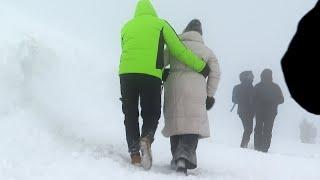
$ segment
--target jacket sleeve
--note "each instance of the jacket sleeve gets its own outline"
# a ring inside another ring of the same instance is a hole
[[[280,87],[277,85],[276,88],[277,86],[276,90],[277,88],[277,104],[283,104],[284,103],[284,99],[283,94]]]
[[[181,42],[178,36],[172,27],[165,20],[164,22],[163,33],[164,37],[167,47],[169,50],[171,55],[175,57],[178,60],[185,64],[189,67],[198,72],[202,71],[206,65],[206,64],[203,60],[198,57]]]
[[[239,104],[238,93],[238,86],[236,86],[233,88],[232,97],[232,102],[235,104]]]
[[[207,84],[207,94],[209,97],[213,97],[215,94],[217,90],[220,79],[220,67],[217,59],[213,52],[210,49],[210,56],[207,63],[211,70],[208,77]]]

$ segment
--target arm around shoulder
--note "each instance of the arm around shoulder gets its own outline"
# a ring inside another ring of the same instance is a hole
[[[187,48],[180,40],[178,36],[172,27],[165,21],[164,20],[163,33],[164,37],[167,47],[169,50],[172,56],[173,56],[180,61],[196,71],[200,73],[201,72],[205,69],[206,65],[206,63]]]

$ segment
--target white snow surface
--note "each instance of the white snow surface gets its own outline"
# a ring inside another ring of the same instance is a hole
[[[131,166],[125,140],[125,134],[121,109],[118,77],[117,73],[119,54],[119,42],[116,42],[121,25],[130,15],[124,15],[117,19],[122,22],[115,23],[118,27],[110,30],[108,25],[103,29],[111,31],[102,33],[99,27],[81,25],[87,29],[75,31],[77,26],[63,26],[73,23],[81,9],[90,8],[91,1],[78,1],[82,8],[74,6],[74,15],[69,15],[60,25],[50,16],[45,16],[43,12],[49,11],[50,3],[42,8],[33,5],[41,2],[37,0],[30,0],[28,4],[14,0],[9,2],[0,1],[0,153],[0,180],[88,180],[129,179],[133,180],[150,179],[156,180],[169,179],[252,180],[320,180],[320,144],[303,144],[299,142],[299,123],[304,118],[311,119],[319,129],[318,117],[306,113],[291,100],[283,81],[278,63],[283,51],[269,51],[275,53],[273,62],[267,63],[256,61],[256,68],[252,59],[234,64],[230,53],[224,49],[229,47],[225,44],[209,41],[209,45],[214,45],[220,60],[223,77],[216,97],[217,101],[213,111],[209,112],[212,134],[211,138],[200,141],[198,149],[198,168],[190,172],[188,177],[180,176],[170,169],[169,163],[171,159],[169,141],[159,133],[164,125],[161,118],[155,142],[153,145],[154,165],[150,171]],[[255,68],[258,82],[258,72],[267,64],[275,69],[276,80],[281,85],[286,97],[286,103],[279,108],[279,113],[275,125],[272,146],[268,154],[252,151],[252,140],[249,149],[240,149],[239,145],[242,133],[242,125],[236,114],[230,112],[232,87],[238,80],[238,73],[249,64],[249,68]],[[290,32],[294,32],[295,24],[305,11],[314,5],[310,2],[298,11],[300,15],[291,20]],[[275,46],[284,50],[292,34],[287,34],[286,41]],[[128,9],[134,7],[132,1],[126,1],[129,5],[119,12],[126,14]],[[91,18],[103,17],[102,9],[98,9]],[[68,6],[62,0],[58,0],[55,8]],[[183,29],[182,22],[178,21],[178,29]],[[297,8],[302,3],[294,1]],[[92,22],[88,19],[81,19],[88,23]],[[155,2],[156,5],[161,6],[161,2]],[[238,58],[243,59],[248,56],[244,55]],[[289,12],[296,12],[295,7]],[[108,16],[109,21],[115,16]],[[118,7],[112,4],[109,8]],[[91,37],[83,36],[93,34]],[[163,11],[164,16],[169,16]],[[263,57],[258,55],[253,58]]]

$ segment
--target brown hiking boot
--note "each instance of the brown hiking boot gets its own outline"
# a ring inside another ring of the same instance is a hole
[[[140,166],[141,164],[141,158],[140,153],[133,153],[135,154],[131,154],[131,163],[136,166]]]

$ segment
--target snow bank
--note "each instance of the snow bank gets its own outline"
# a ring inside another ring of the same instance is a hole
[[[4,8],[0,21],[4,22],[0,37],[1,41],[0,46],[1,57],[0,62],[0,79],[1,113],[8,113],[18,107],[32,107],[33,110],[43,115],[42,120],[55,126],[60,126],[60,129],[71,136],[73,134],[78,137],[85,137],[92,140],[103,137],[107,137],[114,128],[106,128],[111,124],[117,128],[118,120],[109,118],[116,113],[120,116],[118,99],[119,93],[113,89],[118,89],[118,83],[116,73],[116,67],[111,70],[112,63],[108,62],[108,57],[100,49],[93,46],[72,38],[71,34],[65,34],[61,31],[54,29],[47,25],[38,23],[19,14],[9,8]]]

